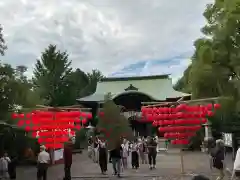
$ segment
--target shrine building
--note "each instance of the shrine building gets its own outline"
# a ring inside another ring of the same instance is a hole
[[[143,102],[173,102],[179,100],[180,98],[183,100],[189,100],[192,95],[180,92],[173,89],[172,80],[169,75],[155,75],[153,76],[149,76],[127,77],[117,77],[103,78],[97,85],[96,92],[92,95],[77,99],[78,103],[96,110],[102,107],[106,94],[110,93],[113,101],[118,105],[120,105],[124,107],[123,113],[129,120],[132,127],[134,131],[141,135],[145,135],[150,133],[147,123],[141,122],[141,107]]]

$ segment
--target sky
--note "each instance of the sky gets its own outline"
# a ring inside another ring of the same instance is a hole
[[[1,60],[14,66],[19,65],[24,65],[28,67],[28,76],[31,76],[36,60],[49,44],[55,44],[61,50],[66,50],[69,54],[69,58],[72,62],[73,68],[79,68],[89,73],[92,69],[99,69],[106,76],[143,76],[150,75],[171,74],[174,83],[178,79],[189,64],[194,50],[193,43],[196,39],[203,36],[200,31],[201,27],[205,24],[203,13],[207,4],[214,0],[103,0],[0,0],[0,22],[4,29],[4,36],[8,46],[6,54]]]

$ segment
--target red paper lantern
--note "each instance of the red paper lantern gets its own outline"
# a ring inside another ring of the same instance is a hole
[[[158,126],[158,122],[157,121],[153,121],[153,123],[152,123],[154,127],[157,127]]]
[[[175,108],[179,110],[177,111],[185,110],[189,107],[185,104],[181,104],[179,105]]]
[[[211,117],[215,114],[211,111],[208,111],[207,114],[210,118]]]
[[[147,121],[151,122],[154,121],[154,116],[152,114],[148,114],[146,117]]]
[[[80,131],[81,127],[80,125],[76,125],[75,127],[78,131],[79,129]]]
[[[212,104],[207,104],[206,108],[208,109],[206,110],[212,110]]]
[[[168,139],[169,138],[169,134],[168,133],[164,133],[164,138]]]
[[[148,108],[148,113],[154,114],[153,113],[153,108]]]
[[[177,115],[178,118],[182,118],[184,113],[180,112],[178,112]]]
[[[214,109],[218,109],[222,106],[220,104],[214,104]]]
[[[204,119],[201,119],[201,123],[204,124],[208,122],[206,118],[202,118]]]
[[[87,119],[82,119],[82,124],[85,125],[86,125],[87,121]]]
[[[153,108],[152,109],[152,110],[154,114],[158,112],[156,111],[159,110],[155,107]]]
[[[160,132],[166,132],[166,127],[159,127],[158,130]]]
[[[163,125],[163,121],[158,121],[158,126],[162,126]]]
[[[25,131],[29,132],[31,129],[31,127],[30,126],[26,126],[25,129]]]
[[[24,118],[26,116],[22,113],[20,114],[18,114],[18,118]]]
[[[21,126],[20,127],[24,125],[25,123],[25,121],[23,120],[19,120],[17,124],[19,125],[17,126]]]
[[[92,118],[92,114],[90,113],[86,113],[86,115],[87,119],[91,119]]]
[[[11,115],[13,119],[14,119],[18,118],[18,114],[16,113],[12,113],[12,115]]]

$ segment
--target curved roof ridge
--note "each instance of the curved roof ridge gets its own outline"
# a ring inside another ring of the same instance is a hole
[[[101,82],[105,82],[118,81],[122,81],[137,80],[146,80],[161,79],[168,79],[170,74],[161,74],[163,75],[158,75],[142,76],[138,76],[122,77],[108,77],[101,79],[100,83]]]

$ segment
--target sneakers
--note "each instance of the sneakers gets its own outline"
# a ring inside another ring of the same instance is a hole
[[[155,169],[156,169],[156,166],[154,165],[152,166],[151,164],[149,168],[150,170]]]

